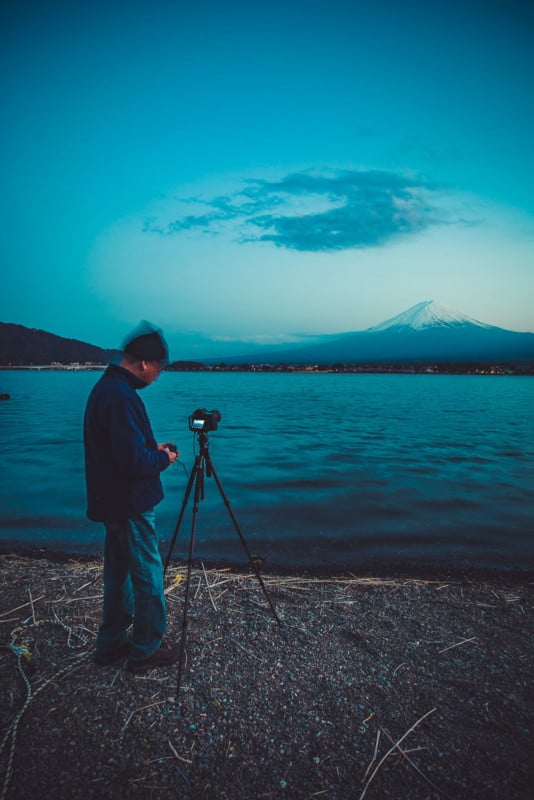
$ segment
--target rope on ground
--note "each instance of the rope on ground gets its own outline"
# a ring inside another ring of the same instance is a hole
[[[11,745],[8,757],[5,777],[0,800],[5,799],[10,782],[12,773],[15,750],[17,729],[20,720],[28,707],[32,697],[32,692],[31,685],[22,667],[22,657],[29,659],[29,649],[24,645],[17,645],[14,638],[13,638],[8,647],[14,654],[17,660],[17,666],[26,686],[26,699],[21,709],[15,717],[11,725],[5,735],[0,746],[0,754],[1,754],[11,735]]]
[[[5,800],[12,778],[18,728],[20,721],[27,710],[32,700],[51,683],[77,670],[90,657],[90,652],[86,651],[79,654],[77,663],[67,665],[45,681],[34,691],[23,667],[23,659],[28,663],[32,655],[27,644],[17,642],[17,638],[23,629],[19,627],[12,632],[12,639],[7,648],[16,656],[18,669],[26,688],[26,697],[20,710],[15,716],[0,745],[0,756],[11,738],[11,740],[0,800]],[[86,638],[72,631],[57,615],[54,609],[54,615],[58,623],[68,634],[68,646],[72,647],[70,641],[73,634],[86,644]]]
[[[76,637],[82,644],[87,644],[88,638],[78,633],[77,633],[62,620],[60,619],[54,607],[53,612],[56,622],[66,631],[68,635],[67,641],[67,645],[70,649],[76,647],[71,642],[72,637]]]

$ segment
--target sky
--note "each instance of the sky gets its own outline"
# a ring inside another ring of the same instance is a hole
[[[483,322],[514,330],[534,331],[534,12],[529,4],[512,0],[410,2],[346,0],[301,0],[176,2],[24,1],[0,4],[0,84],[1,270],[0,319],[114,348],[142,318],[164,329],[172,345],[171,357],[187,356],[187,340],[197,336],[271,344],[314,335],[363,330],[430,298]]]

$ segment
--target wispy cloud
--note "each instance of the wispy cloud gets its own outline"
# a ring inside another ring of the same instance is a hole
[[[240,187],[225,195],[183,198],[180,203],[184,212],[163,224],[153,217],[145,220],[144,231],[166,235],[179,234],[186,231],[199,231],[205,234],[215,235],[230,231],[233,238],[242,242],[270,242],[278,247],[307,252],[327,252],[380,246],[395,237],[412,234],[444,221],[443,212],[439,210],[438,186],[424,178],[383,171],[339,170],[322,174],[309,172],[292,173],[278,180],[255,179],[244,181]]]

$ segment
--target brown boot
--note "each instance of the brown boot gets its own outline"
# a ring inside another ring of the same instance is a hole
[[[172,645],[163,640],[159,648],[150,656],[146,659],[142,660],[133,660],[129,659],[126,663],[126,670],[133,673],[138,674],[144,673],[153,668],[167,666],[178,661],[180,654],[180,645]]]

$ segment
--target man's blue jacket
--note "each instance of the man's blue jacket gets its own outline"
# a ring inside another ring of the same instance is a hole
[[[145,385],[128,370],[116,365],[109,365],[104,374],[95,385],[88,398],[84,421],[85,466],[87,494],[87,516],[94,521],[114,522],[151,509],[164,498],[160,474],[169,464],[169,458],[166,452],[158,449],[144,404],[136,391]]]

